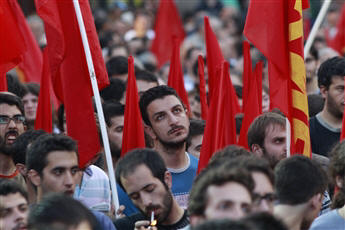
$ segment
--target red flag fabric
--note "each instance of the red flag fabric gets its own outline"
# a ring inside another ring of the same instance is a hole
[[[52,110],[51,106],[50,89],[50,75],[49,62],[48,51],[46,48],[43,54],[44,58],[43,68],[40,86],[40,90],[38,98],[38,102],[36,115],[35,126],[35,130],[39,130],[41,129],[47,132],[48,133],[52,133]]]
[[[42,73],[43,64],[43,60],[42,53],[34,36],[30,28],[20,7],[16,0],[9,0],[9,3],[16,17],[19,29],[21,33],[24,38],[25,45],[27,49],[23,56],[23,61],[19,64],[19,68],[23,74],[24,79],[20,79],[25,82],[35,82],[39,84]]]
[[[271,108],[279,108],[287,117],[291,125],[291,144],[290,148],[291,154],[302,153],[310,158],[311,152],[308,116],[308,108],[305,81],[306,83],[306,79],[303,54],[303,24],[302,9],[308,6],[308,1],[304,0],[284,1],[269,1],[251,0],[249,7],[246,22],[244,30],[244,34],[265,56],[268,60]]]
[[[137,88],[135,75],[134,70],[134,61],[132,55],[128,59],[128,77],[126,95],[126,100],[124,122],[121,156],[123,156],[129,151],[136,148],[145,148],[145,141],[143,124],[138,102],[139,102],[138,90]]]
[[[158,65],[158,69],[167,62],[171,56],[171,52],[173,45],[173,36],[178,37],[181,41],[185,38],[185,34],[182,22],[179,16],[179,13],[175,5],[173,0],[161,0],[158,9],[155,21],[154,32],[155,30],[155,37],[152,43],[151,50],[155,55],[157,59]]]
[[[206,49],[207,57],[208,76],[209,98],[211,102],[213,95],[215,92],[215,88],[219,81],[217,73],[222,67],[223,61],[225,61],[215,34],[214,33],[211,28],[208,17],[204,17],[205,35]],[[237,113],[241,112],[241,109],[239,105],[237,96],[235,93],[235,101],[234,99],[235,104],[234,105],[235,113]],[[230,86],[232,87],[231,91],[235,91],[232,85]]]
[[[183,75],[182,68],[180,60],[180,42],[178,38],[174,36],[173,41],[173,47],[171,59],[170,63],[170,67],[167,85],[175,89],[177,93],[182,100],[186,108],[187,108],[188,114],[191,114],[190,105],[188,99],[188,95],[185,89]]]
[[[330,41],[329,42],[329,46],[337,51],[342,54],[345,54],[345,5],[343,2],[343,5],[341,13],[337,26],[337,32],[334,38]]]
[[[231,92],[233,89],[229,72],[229,64],[224,61],[219,77],[219,82],[215,86],[215,99],[211,101],[209,112],[207,119],[206,124],[202,146],[200,154],[198,169],[198,173],[208,164],[209,160],[214,153],[218,150],[228,145],[232,144],[236,144],[236,135],[235,116],[231,102],[232,96],[235,92]]]
[[[244,115],[243,119],[239,139],[239,143],[237,143],[247,149],[251,149],[248,145],[247,136],[248,129],[253,120],[262,113],[262,99],[262,86],[260,85],[262,77],[263,64],[261,61],[257,63],[254,74],[251,74],[248,79],[248,84],[247,88],[248,92],[246,99],[247,100],[244,104],[243,111]]]
[[[251,79],[252,71],[252,65],[250,53],[250,45],[248,41],[244,41],[243,44],[243,75],[242,79],[243,79],[242,98],[242,110],[244,110],[245,106],[246,102],[247,104],[247,99],[249,92],[249,79]]]
[[[201,116],[203,120],[207,120],[208,112],[207,96],[206,91],[206,85],[204,75],[204,59],[202,55],[199,55],[198,58],[198,64],[199,82],[200,101],[201,105]]]
[[[289,103],[288,91],[289,67],[288,38],[288,30],[283,25],[287,25],[286,9],[287,1],[268,1],[252,0],[249,7],[244,30],[244,34],[265,56],[269,61],[268,65],[269,65],[270,101],[270,108],[278,108],[287,115],[289,110]]]
[[[90,78],[78,24],[75,13],[74,7],[72,1],[46,0],[35,0],[38,15],[42,18],[45,24],[45,29],[47,40],[47,46],[49,54],[49,62],[55,91],[57,95],[63,102],[65,106],[67,127],[67,132],[69,136],[78,141],[79,161],[80,167],[83,167],[87,162],[93,158],[100,148],[98,133],[91,99],[92,93]],[[89,4],[88,0],[79,0],[81,10],[84,22],[96,75],[100,89],[106,86],[109,82],[99,42]]]
[[[7,71],[13,68],[17,65],[22,61],[22,56],[26,50],[25,42],[23,37],[18,26],[18,22],[17,20],[16,13],[12,7],[13,2],[9,0],[0,1],[0,20],[1,24],[0,29],[1,38],[0,47],[0,75],[1,79],[0,90],[7,91],[7,83],[5,86],[6,79],[5,75]]]

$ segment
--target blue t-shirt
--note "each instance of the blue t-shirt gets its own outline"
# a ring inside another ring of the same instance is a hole
[[[327,213],[322,215],[315,219],[311,226],[310,230],[344,230],[345,228],[345,219],[340,216],[338,212],[338,208],[337,210],[333,210]]]
[[[190,192],[193,182],[197,172],[198,164],[198,159],[194,156],[188,153],[186,153],[186,154],[188,158],[188,163],[186,167],[179,169],[174,169],[168,168],[168,169],[172,176],[172,187],[171,189],[174,197],[177,202],[182,208],[186,209],[188,205],[189,192]]]

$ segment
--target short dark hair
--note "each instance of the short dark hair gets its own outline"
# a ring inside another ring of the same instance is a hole
[[[151,125],[147,111],[147,108],[154,100],[163,98],[171,95],[176,96],[183,106],[185,106],[175,90],[172,88],[168,86],[164,85],[162,85],[151,88],[143,93],[140,98],[139,104],[142,117],[143,121],[148,125]]]
[[[22,186],[22,185],[15,181],[7,179],[0,179],[0,196],[6,196],[10,194],[20,193],[28,202],[28,196],[27,192]]]
[[[235,182],[240,184],[244,186],[248,191],[251,196],[254,188],[254,182],[250,174],[246,169],[237,167],[228,167],[227,162],[219,167],[206,168],[199,174],[194,183],[190,192],[188,211],[190,215],[203,215],[207,205],[208,199],[207,189],[212,185],[219,186],[229,182]]]
[[[120,103],[111,101],[110,101],[103,103],[103,108],[104,118],[107,125],[109,127],[112,125],[111,120],[113,117],[120,116],[124,116],[125,108],[125,106]]]
[[[281,220],[279,220],[269,213],[267,212],[257,212],[259,213],[254,213],[247,216],[242,219],[244,222],[252,224],[255,228],[257,230],[289,230]]]
[[[151,72],[146,70],[140,70],[138,69],[135,73],[136,80],[142,80],[148,82],[156,83],[158,87],[158,80],[156,76]]]
[[[330,159],[329,170],[330,174],[334,183],[337,176],[341,178],[345,178],[345,141],[342,141],[336,145],[332,150],[330,153],[331,161]],[[332,208],[335,209],[343,207],[345,203],[345,185],[343,182],[343,187],[339,188],[339,192],[337,193],[333,199],[332,204]],[[345,179],[343,179],[344,181],[345,183]]]
[[[279,125],[283,127],[285,130],[285,123],[286,125],[285,117],[277,113],[273,112],[268,112],[261,115],[254,119],[254,120],[251,124],[248,130],[247,139],[248,137],[248,145],[250,149],[253,144],[257,144],[261,147],[263,147],[263,145],[267,130],[265,129],[271,125]]]
[[[114,56],[107,61],[106,66],[109,78],[110,78],[114,75],[120,75],[128,73],[128,61],[126,57],[122,56]]]
[[[43,170],[47,164],[47,158],[49,154],[54,151],[67,151],[76,152],[78,158],[77,148],[77,144],[71,137],[60,134],[45,134],[36,139],[28,149],[26,159],[26,165],[28,170],[33,169],[41,176]]]
[[[241,220],[220,219],[213,219],[211,220],[207,220],[193,228],[193,230],[211,230],[209,229],[216,230],[256,230],[256,228],[252,227],[253,226]]]
[[[90,225],[92,230],[99,229],[97,220],[95,216],[91,212],[91,211],[78,201],[66,195],[62,194],[50,194],[45,197],[37,204],[31,209],[29,215],[28,219],[28,223],[29,229],[49,229],[50,225],[55,225],[53,224],[61,225],[62,229],[69,229],[73,226],[74,227],[78,226],[82,222],[87,221]]]
[[[222,163],[240,156],[250,156],[251,154],[249,151],[242,147],[237,145],[229,145],[224,148],[214,153],[210,160],[209,164],[222,164]]]
[[[274,174],[272,169],[269,163],[266,159],[252,155],[249,156],[239,156],[237,159],[238,166],[246,168],[249,172],[258,172],[262,173],[267,176],[273,187],[274,183]]]
[[[116,101],[120,101],[126,91],[126,85],[124,81],[120,79],[116,78],[112,78],[109,80],[111,84],[99,92],[104,101],[114,100]]]
[[[192,138],[199,135],[203,135],[204,133],[205,126],[206,124],[204,120],[200,120],[190,119],[190,123],[189,134],[186,141],[186,149],[188,149],[191,144],[191,142]]]
[[[18,136],[11,149],[12,154],[12,158],[15,164],[19,163],[24,164],[25,164],[26,154],[28,145],[34,141],[40,136],[44,134],[46,134],[46,132],[42,130],[29,130]]]
[[[309,117],[313,117],[314,116],[320,112],[321,112],[324,106],[325,101],[323,97],[319,94],[311,94],[307,96],[308,100],[308,105]]]
[[[281,160],[277,165],[274,170],[275,176],[275,189],[277,198],[281,204],[295,205],[305,203],[315,195],[319,193],[323,194],[326,189],[327,185],[327,177],[321,166],[317,163],[309,158],[302,155],[294,155],[294,156]]]
[[[165,185],[164,178],[165,173],[167,170],[165,163],[161,156],[154,150],[146,148],[136,149],[129,152],[122,158],[118,161],[116,168],[116,174],[115,172],[117,183],[124,189],[121,179],[121,177],[125,177],[134,172],[139,165],[145,165],[151,172],[153,176],[157,178]]]
[[[345,59],[342,57],[333,57],[323,62],[320,66],[318,70],[317,77],[318,75],[318,84],[319,88],[322,86],[326,87],[327,90],[332,82],[332,78],[336,76],[340,76],[341,77],[345,76]]]
[[[31,82],[29,83],[25,83],[24,86],[26,90],[25,94],[22,96],[24,96],[29,93],[30,93],[38,97],[39,96],[40,86],[38,83]]]
[[[24,114],[24,108],[23,104],[21,100],[18,96],[8,93],[4,92],[0,92],[0,104],[7,104],[11,106],[16,106],[20,111],[23,116]]]

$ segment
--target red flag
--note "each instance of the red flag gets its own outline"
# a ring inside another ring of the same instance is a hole
[[[203,120],[207,120],[208,112],[207,96],[206,91],[206,85],[204,75],[204,60],[202,55],[199,55],[198,58],[198,64],[199,82],[200,82],[199,87],[200,96],[201,108],[201,116]]]
[[[184,39],[185,35],[184,29],[177,9],[175,5],[173,0],[161,0],[156,16],[154,29],[155,33],[155,37],[152,43],[151,51],[155,54],[158,62],[158,68],[159,68],[168,61],[171,56],[171,52],[173,45],[173,36],[178,37],[181,41]]]
[[[247,80],[248,87],[247,90],[248,93],[246,99],[247,100],[244,104],[243,111],[244,115],[241,128],[239,140],[238,144],[242,146],[247,149],[250,149],[248,145],[247,136],[248,129],[253,120],[262,113],[262,86],[260,85],[262,77],[262,73],[263,65],[262,61],[257,63],[254,74],[251,74]]]
[[[205,34],[206,50],[207,54],[206,58],[207,58],[208,76],[209,96],[211,102],[215,89],[215,88],[219,81],[217,73],[222,67],[223,61],[225,61],[216,37],[211,28],[208,17],[204,17],[205,30]],[[235,94],[235,98],[234,103],[235,101],[234,110],[235,108],[235,113],[237,113],[241,112],[241,109],[239,105],[237,95]],[[235,91],[232,85],[231,84],[232,89],[231,90],[235,92]]]
[[[35,124],[35,130],[37,130],[41,129],[47,132],[47,133],[51,133],[52,131],[52,112],[50,94],[50,75],[49,62],[48,51],[46,48],[43,54],[44,58],[43,68],[40,86],[40,90],[38,100],[37,110]]]
[[[236,92],[231,92],[233,88],[232,86],[231,79],[229,73],[229,65],[225,60],[219,77],[219,81],[216,85],[214,97],[215,99],[211,101],[209,112],[207,119],[206,124],[202,146],[200,156],[198,168],[198,173],[206,166],[213,153],[222,148],[228,145],[232,144],[236,144],[236,138],[235,115],[231,102],[232,96]]]
[[[337,51],[342,54],[345,54],[345,5],[343,2],[343,5],[341,13],[340,18],[337,25],[337,32],[334,38],[330,41],[329,42],[329,46],[336,50]]]
[[[138,92],[137,88],[135,75],[134,70],[134,61],[132,55],[128,59],[128,77],[126,95],[126,100],[124,122],[121,156],[123,156],[129,151],[136,148],[145,148],[144,127],[143,129],[142,119],[140,111],[138,102],[139,102]]]
[[[1,38],[0,47],[0,83],[0,90],[7,91],[7,87],[5,74],[11,69],[18,65],[22,60],[22,56],[26,50],[24,38],[22,36],[18,24],[16,13],[11,6],[13,2],[8,0],[0,1],[0,20],[1,24],[0,29]]]
[[[251,79],[252,71],[252,65],[250,53],[250,46],[249,42],[245,41],[243,43],[243,79],[242,98],[242,110],[244,110],[245,106],[246,102],[247,104],[247,99],[249,92],[249,79]]]
[[[34,36],[30,28],[20,7],[16,0],[10,0],[9,3],[12,9],[15,14],[17,20],[18,26],[22,36],[25,38],[24,43],[27,49],[23,56],[23,60],[18,66],[20,70],[23,74],[24,79],[20,80],[27,82],[35,82],[39,84],[42,73],[43,64],[43,60],[42,53]]]
[[[170,63],[170,67],[167,85],[175,89],[177,93],[183,102],[189,114],[191,113],[190,107],[188,99],[188,95],[185,89],[183,76],[182,67],[180,61],[180,43],[178,38],[174,36],[173,43],[173,49]]]
[[[44,22],[47,39],[47,46],[49,54],[49,62],[54,86],[58,85],[59,89],[56,92],[59,98],[63,100],[65,106],[67,127],[67,132],[69,136],[78,141],[79,161],[81,168],[99,151],[100,147],[99,139],[91,100],[92,94],[89,71],[87,65],[78,24],[75,13],[74,7],[72,1],[46,0],[35,0],[37,12]],[[100,90],[109,83],[109,82],[96,31],[88,0],[79,0],[81,10],[84,22],[96,75]]]
[[[305,156],[310,156],[311,150],[310,145],[308,109],[305,83],[306,81],[303,54],[303,24],[302,9],[308,6],[308,1],[304,0],[284,1],[269,1],[251,0],[249,7],[244,32],[245,36],[263,53],[268,60],[270,89],[271,108],[279,108],[287,117],[291,124],[291,154],[295,154],[297,149],[301,151]]]

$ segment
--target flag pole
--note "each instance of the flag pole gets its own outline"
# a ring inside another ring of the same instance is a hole
[[[323,4],[315,21],[312,29],[309,35],[306,43],[304,49],[304,58],[306,58],[308,53],[315,38],[318,30],[325,16],[330,5],[332,1],[333,0],[324,0]]]
[[[73,0],[73,2],[80,31],[82,39],[85,54],[89,72],[96,106],[98,118],[100,126],[103,142],[108,170],[109,178],[112,191],[112,199],[116,211],[119,207],[119,203],[115,177],[114,168],[112,163],[112,159],[110,151],[108,136],[106,130],[105,122],[100,97],[98,86],[97,82],[93,63],[88,41],[87,36],[85,29],[84,23],[81,12],[79,2],[78,0]],[[117,212],[115,211],[116,216],[118,217]]]

